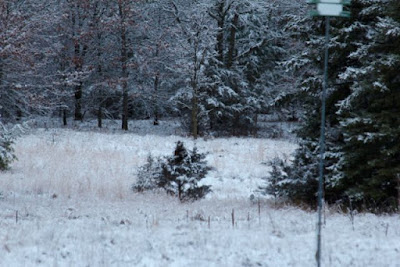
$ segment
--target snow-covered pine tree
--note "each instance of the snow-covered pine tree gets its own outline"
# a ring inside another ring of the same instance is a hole
[[[9,169],[11,163],[17,159],[14,153],[13,143],[14,145],[14,143],[12,134],[8,131],[6,127],[0,122],[0,171],[3,171]]]
[[[179,44],[187,50],[181,60],[177,60],[177,70],[187,76],[185,83],[173,99],[180,114],[184,116],[186,125],[190,125],[192,135],[196,125],[198,133],[215,132],[221,134],[236,135],[249,134],[256,128],[257,114],[268,105],[268,93],[276,81],[278,57],[284,53],[282,47],[284,42],[281,36],[281,29],[275,25],[275,17],[270,5],[260,1],[211,0],[198,3],[187,10],[181,7],[176,8],[177,20],[181,26],[183,42]]]
[[[296,133],[300,139],[299,147],[295,152],[290,175],[287,180],[288,197],[295,202],[303,202],[315,207],[319,173],[318,169],[320,148],[320,133],[322,78],[324,55],[323,51],[325,43],[324,36],[325,24],[324,20],[299,17],[293,16],[288,25],[289,29],[293,29],[294,34],[304,39],[305,47],[298,54],[294,54],[286,63],[287,68],[299,78],[299,82],[293,83],[298,85],[298,89],[285,97],[303,102],[304,113],[300,118],[302,123]],[[329,46],[329,78],[326,107],[326,144],[324,176],[325,180],[324,199],[329,203],[334,203],[341,199],[340,190],[337,186],[339,164],[342,156],[341,147],[343,143],[343,135],[339,124],[338,103],[350,94],[350,84],[341,82],[338,78],[339,74],[349,65],[355,64],[354,59],[347,56],[356,50],[358,43],[364,39],[365,29],[359,25],[363,24],[359,13],[362,5],[361,1],[353,0],[351,8],[352,15],[351,19],[332,19],[330,32],[332,37]]]
[[[384,1],[382,0],[368,1],[362,0],[363,8],[360,14],[364,17],[365,23],[354,24],[355,29],[365,31],[364,41],[359,41],[356,51],[349,55],[351,59],[359,64],[349,65],[340,77],[345,81],[351,83],[351,94],[344,100],[340,104],[341,125],[344,133],[345,142],[342,148],[343,156],[340,166],[337,185],[340,189],[343,201],[351,201],[354,207],[378,211],[392,211],[398,209],[399,192],[397,188],[400,170],[400,108],[400,78],[399,74],[400,64],[400,2],[395,0]]]
[[[200,153],[198,152],[196,147],[191,151],[187,150],[182,142],[178,140],[173,156],[167,157],[165,162],[162,165],[162,176],[159,185],[165,189],[169,193],[178,197],[180,201],[195,200],[203,197],[211,191],[209,185],[200,185],[199,183],[207,174],[211,168],[207,164],[205,160],[206,154]]]
[[[286,180],[282,182],[281,190],[285,190],[290,201],[306,203],[311,206],[316,206],[316,194],[318,186],[319,137],[320,127],[320,115],[323,62],[323,54],[324,42],[323,35],[324,23],[319,20],[312,21],[312,19],[299,16],[292,16],[291,20],[288,24],[288,30],[292,31],[295,36],[302,38],[305,45],[298,53],[294,53],[285,63],[289,71],[299,79],[293,85],[297,85],[297,89],[290,92],[285,92],[284,101],[296,102],[301,101],[303,108],[303,113],[299,115],[301,123],[296,133],[300,140],[299,147],[295,152],[290,174]],[[328,125],[330,125],[332,114],[332,107],[335,101],[328,101],[327,119]],[[329,87],[328,100],[332,95],[332,87]],[[330,128],[326,131],[328,137],[331,133]],[[328,153],[332,146],[330,143],[327,147]],[[331,139],[327,138],[328,143]]]
[[[238,1],[216,0],[209,10],[209,14],[217,27],[217,31],[214,36],[215,44],[213,55],[207,62],[205,73],[210,81],[202,89],[208,96],[205,105],[209,118],[209,130],[221,132],[225,134],[241,135],[251,133],[256,127],[257,115],[266,105],[266,96],[267,90],[275,81],[274,76],[278,57],[283,54],[280,43],[280,33],[269,28],[272,18],[269,13],[268,5],[260,1]]]
[[[137,192],[141,192],[155,189],[159,187],[159,182],[160,184],[162,170],[161,167],[162,163],[162,159],[160,158],[155,158],[151,155],[149,155],[147,159],[147,163],[140,167],[139,167],[137,175],[137,179],[136,183],[132,186],[133,191]]]

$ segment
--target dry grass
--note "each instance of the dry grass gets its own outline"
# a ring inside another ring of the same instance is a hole
[[[296,146],[287,142],[241,138],[197,140],[197,146],[201,152],[209,152],[207,159],[215,169],[206,180],[212,184],[214,192],[209,198],[191,203],[181,203],[176,199],[161,193],[133,194],[129,189],[135,178],[136,168],[144,163],[149,152],[155,156],[171,154],[178,139],[184,141],[188,148],[193,148],[193,140],[178,137],[144,136],[117,133],[111,134],[58,130],[38,131],[17,140],[16,151],[19,161],[14,164],[11,171],[0,174],[0,187],[5,196],[0,202],[0,266],[75,266],[79,265],[114,266],[260,266],[265,262],[270,266],[310,266],[314,264],[316,214],[285,204],[268,200],[252,203],[247,197],[270,168],[263,163],[276,156],[288,155]],[[359,214],[350,220],[348,214],[326,211],[327,222],[324,226],[323,266],[396,266],[400,249],[399,244],[400,229],[398,216],[377,216],[370,214]],[[232,209],[235,215],[235,224],[232,228]]]
[[[15,147],[18,160],[12,167],[11,171],[0,174],[0,188],[5,192],[45,194],[69,197],[78,196],[108,198],[125,198],[131,195],[130,187],[134,181],[137,168],[144,164],[148,155],[158,156],[172,154],[176,141],[183,140],[188,148],[193,148],[194,140],[175,136],[165,137],[115,133],[111,134],[54,129],[55,130],[35,130],[33,134],[27,135],[18,139]],[[215,168],[211,176],[212,182],[216,181],[216,192],[220,192],[217,186],[223,187],[227,194],[236,195],[242,189],[240,183],[244,179],[250,180],[248,191],[257,188],[258,179],[266,175],[269,169],[261,163],[275,156],[276,146],[282,145],[282,153],[286,153],[296,147],[285,142],[274,141],[259,139],[229,138],[230,139],[197,140],[196,144],[201,152],[208,152],[208,163]],[[233,178],[237,180],[227,185],[218,184],[220,180]]]

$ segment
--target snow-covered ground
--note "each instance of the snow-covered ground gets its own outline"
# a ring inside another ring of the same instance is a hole
[[[138,166],[144,164],[149,153],[155,156],[172,154],[176,141],[181,140],[191,149],[194,144],[194,140],[173,135],[179,128],[164,121],[158,131],[153,136],[146,132],[148,128],[138,126],[127,133],[116,130],[99,132],[54,128],[34,130],[18,139],[15,147],[19,161],[14,163],[11,171],[0,173],[0,189],[3,193],[0,203],[0,266],[313,266],[315,262],[316,234],[316,213],[289,207],[275,208],[271,201],[263,199],[260,206],[248,199],[262,182],[262,177],[267,175],[269,167],[264,163],[276,156],[288,157],[297,145],[285,141],[247,138],[200,139],[195,142],[200,152],[208,152],[207,160],[214,169],[204,183],[212,185],[213,192],[204,199],[193,203],[182,203],[162,192],[138,194],[130,190]],[[400,266],[400,215],[377,216],[370,214],[356,214],[352,221],[350,216],[327,209],[325,215],[326,222],[323,227],[323,266]],[[232,226],[232,210],[235,221]]]

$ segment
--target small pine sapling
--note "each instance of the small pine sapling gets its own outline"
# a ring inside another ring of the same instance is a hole
[[[182,142],[178,140],[173,156],[167,157],[165,162],[162,165],[162,177],[160,181],[160,186],[164,188],[169,193],[177,196],[181,201],[194,200],[202,198],[211,191],[210,186],[206,185],[200,185],[199,183],[207,174],[211,169],[205,160],[206,154],[200,153],[198,152],[196,147],[191,151],[187,150]]]
[[[195,200],[202,198],[211,191],[210,186],[208,185],[200,185],[200,181],[204,178],[211,169],[205,160],[206,154],[202,153],[199,153],[196,147],[191,151],[187,150],[182,142],[178,141],[173,156],[154,158],[150,155],[147,160],[146,164],[140,167],[137,174],[138,178],[136,183],[132,186],[132,190],[136,192],[141,192],[158,188],[162,188],[172,195],[178,196],[180,201]]]
[[[160,178],[161,172],[161,158],[155,158],[149,154],[146,164],[140,167],[139,168],[137,176],[137,179],[136,183],[132,186],[132,190],[136,192],[141,192],[149,190],[153,190],[157,188],[159,185]]]

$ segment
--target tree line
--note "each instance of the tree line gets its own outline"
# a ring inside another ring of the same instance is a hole
[[[32,0],[2,0],[0,6],[1,19],[0,58],[1,115],[3,119],[18,119],[34,114],[50,114],[63,116],[63,123],[67,125],[67,117],[79,121],[95,115],[101,128],[103,118],[121,118],[121,129],[128,130],[128,118],[152,117],[156,125],[160,116],[180,115],[192,136],[212,132],[240,135],[247,134],[255,129],[258,113],[265,112],[274,102],[275,95],[274,90],[279,80],[283,81],[280,62],[287,55],[286,50],[293,41],[283,27],[288,19],[280,5],[286,1],[266,1],[208,0],[203,1],[163,0],[154,1],[136,0],[66,0],[54,1]]]

